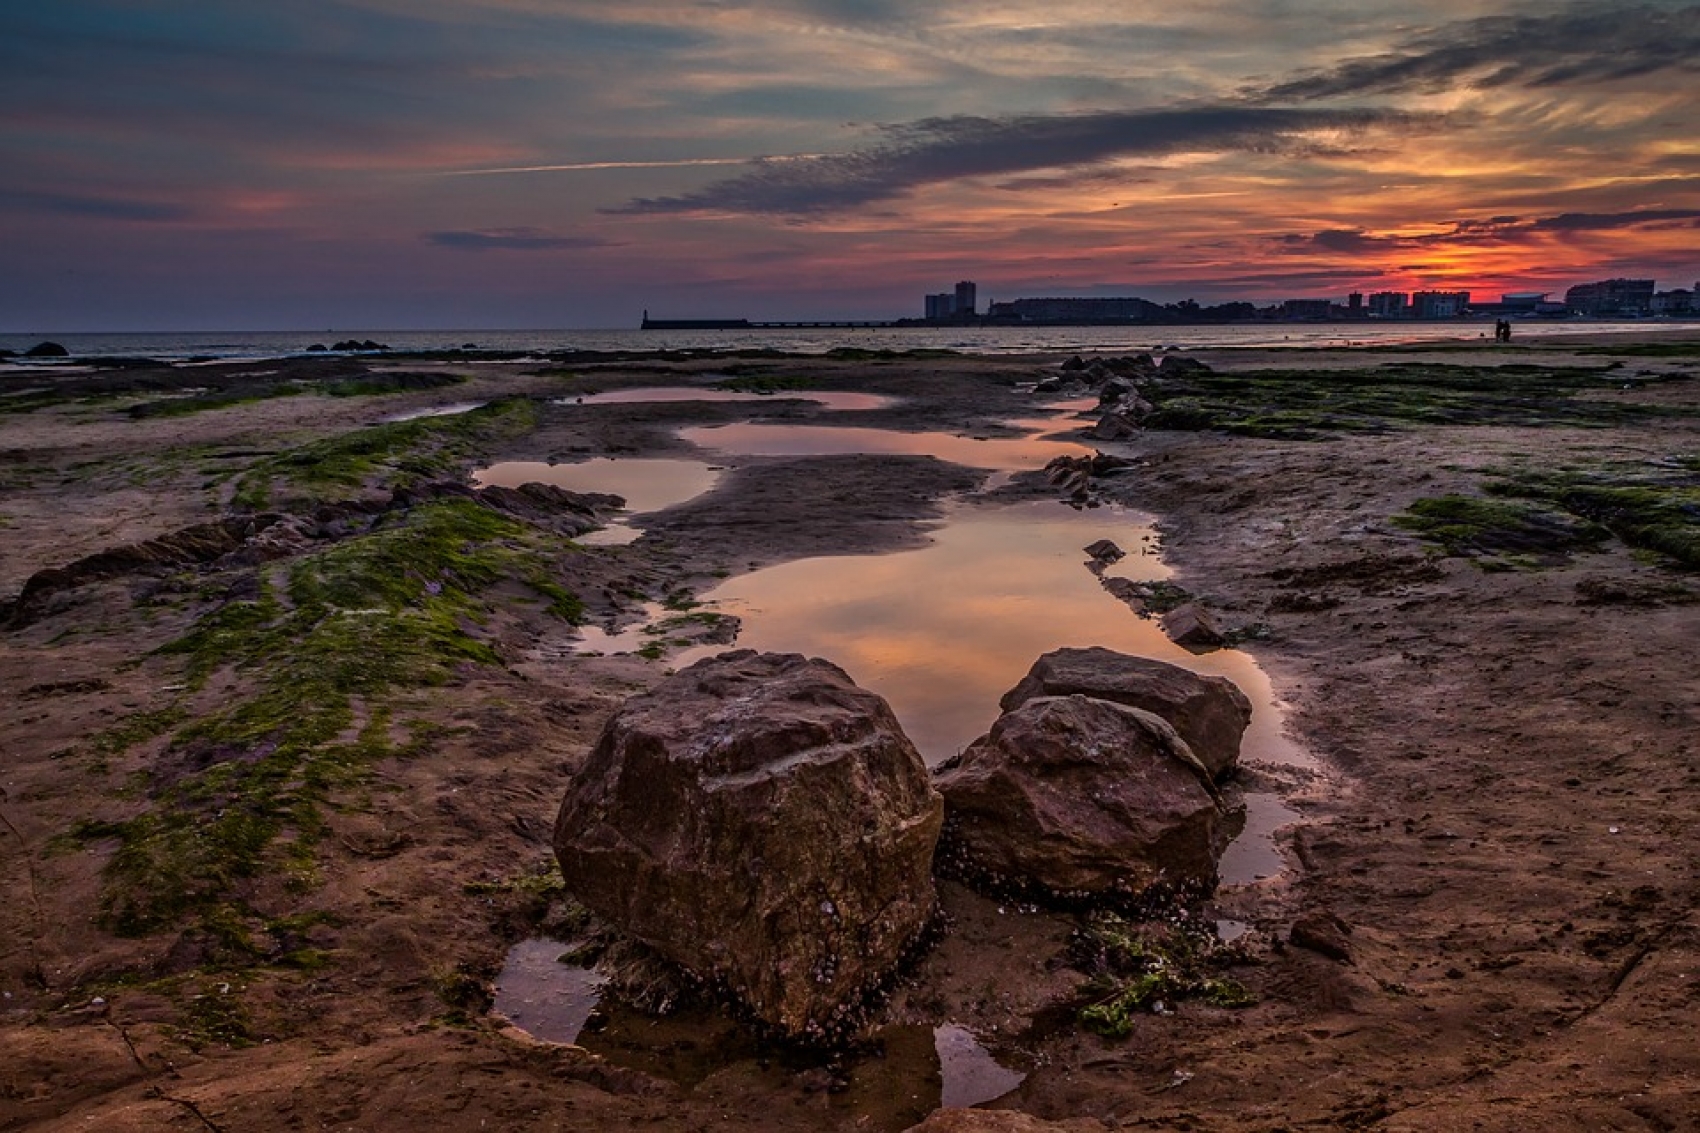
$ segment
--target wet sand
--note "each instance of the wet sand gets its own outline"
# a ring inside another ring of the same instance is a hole
[[[1440,557],[1390,520],[1416,498],[1479,491],[1485,470],[1520,461],[1658,461],[1700,453],[1692,414],[1598,428],[1424,426],[1315,442],[1149,431],[1113,448],[1144,466],[1107,487],[1117,502],[1157,517],[1166,565],[1230,627],[1258,627],[1249,644],[1322,772],[1278,783],[1302,821],[1279,836],[1291,863],[1280,879],[1229,894],[1220,913],[1249,927],[1240,978],[1259,998],[1240,1011],[1184,1003],[1111,1043],[1067,1021],[1081,976],[1063,963],[1073,922],[944,888],[951,929],[886,1008],[894,1026],[964,1028],[1027,1078],[996,1104],[1042,1118],[1161,1129],[1680,1129],[1700,1110],[1696,934],[1700,735],[1699,582],[1616,542],[1539,570],[1485,571],[1467,559]],[[684,1051],[722,1043],[718,1030],[669,1031],[651,1062],[532,1042],[481,1009],[511,944],[551,929],[548,894],[515,882],[548,862],[548,832],[566,780],[622,698],[659,678],[666,661],[575,655],[570,630],[521,601],[501,602],[482,629],[504,664],[465,666],[448,686],[398,697],[397,717],[437,725],[430,742],[335,797],[308,877],[243,881],[240,952],[198,930],[119,936],[98,921],[114,839],[69,836],[85,820],[120,821],[151,805],[167,735],[101,747],[90,740],[177,696],[182,660],[154,653],[204,613],[213,576],[167,584],[125,576],[84,585],[0,640],[0,684],[11,693],[0,737],[0,1128],[902,1129],[937,1102],[937,1065],[904,1044],[848,1073],[741,1050],[673,1072]],[[634,543],[585,552],[577,588],[594,619],[616,625],[641,615],[640,594],[703,593],[730,575],[811,555],[917,547],[949,498],[985,483],[984,472],[910,455],[732,458],[695,449],[677,430],[751,421],[1009,436],[1035,403],[1018,385],[1056,371],[1057,358],[774,362],[820,388],[894,395],[893,404],[846,412],[799,401],[546,408],[534,429],[462,455],[461,475],[495,462],[670,457],[733,466],[713,494],[667,514]],[[224,515],[235,473],[275,451],[397,413],[517,395],[551,399],[700,379],[725,367],[704,361],[587,366],[571,377],[492,368],[455,387],[353,401],[303,394],[172,418],[128,418],[123,403],[78,403],[0,416],[0,598],[15,595],[35,572]],[[1359,366],[1399,359],[1389,351],[1201,353],[1216,368]],[[1700,409],[1700,380],[1601,391],[1621,403]],[[1548,348],[1519,343],[1515,361],[1532,365],[1599,364],[1569,338]],[[1623,355],[1625,373],[1700,372],[1694,359]],[[1411,360],[1498,365],[1507,355],[1490,349],[1410,354]],[[1343,942],[1345,959],[1290,943],[1296,923]],[[234,671],[208,687],[205,703],[236,695],[254,674]],[[1011,497],[1054,497],[1040,476],[1011,484]]]

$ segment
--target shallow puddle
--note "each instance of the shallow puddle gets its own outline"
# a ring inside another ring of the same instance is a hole
[[[472,473],[474,487],[496,486],[517,487],[526,483],[547,484],[573,491],[610,493],[623,497],[630,513],[653,512],[693,498],[713,488],[723,471],[699,460],[594,458],[583,462],[564,464],[518,461],[500,463]]]
[[[395,423],[426,418],[460,415],[482,407],[488,403],[480,401],[459,403],[429,408],[406,411],[383,417],[382,421],[386,423]]]
[[[572,948],[572,944],[541,938],[519,942],[509,952],[495,986],[494,1011],[534,1038],[549,1042],[568,1044],[577,1042],[587,1021],[598,1005],[606,979],[592,970],[559,961],[561,956]]]
[[[962,1027],[951,1024],[934,1029],[934,1042],[941,1073],[941,1106],[946,1107],[969,1107],[998,1098],[1019,1086],[1026,1078],[1025,1074],[999,1064],[973,1033]]]
[[[624,545],[635,541],[643,532],[632,522],[635,517],[681,503],[711,490],[721,477],[723,470],[702,462],[685,460],[596,458],[568,465],[518,461],[500,463],[472,473],[474,487],[498,486],[517,487],[526,483],[542,483],[577,492],[614,494],[626,499],[626,513],[600,529],[578,537],[577,542],[587,545]],[[619,650],[598,649],[603,653]]]
[[[872,1035],[873,1050],[824,1063],[821,1056],[763,1046],[724,1012],[710,1007],[691,1007],[663,1017],[636,1011],[613,999],[602,1003],[606,980],[592,970],[560,961],[573,944],[532,938],[512,947],[497,982],[493,1011],[534,1038],[547,1042],[580,1045],[613,1063],[693,1089],[722,1074],[739,1079],[768,1077],[774,1089],[816,1094],[830,1085],[832,1109],[853,1112],[865,1127],[892,1131],[908,1128],[941,1106],[968,1107],[1001,1097],[1024,1082],[1025,1073],[1000,1064],[971,1031],[951,1023],[934,1028],[894,1024]]]
[[[744,456],[812,456],[862,454],[885,455],[927,455],[969,467],[1009,472],[1039,469],[1056,457],[1089,455],[1091,450],[1077,443],[1039,438],[979,438],[934,432],[910,433],[855,427],[740,423],[727,425],[692,427],[680,431],[681,438],[706,449]],[[1066,421],[1049,422],[1052,428],[1066,428]]]
[[[588,405],[686,402],[754,402],[786,400],[811,402],[836,411],[879,410],[894,404],[898,399],[881,395],[847,391],[783,390],[768,393],[684,387],[644,387],[606,392],[581,397],[558,400],[557,404],[583,404]]]
[[[1108,572],[1133,579],[1158,579],[1169,574],[1154,554],[1140,555],[1138,548],[1152,546],[1152,533],[1143,516],[1107,508],[1081,513],[1050,500],[997,508],[960,506],[951,511],[926,548],[892,554],[822,557],[794,561],[740,576],[698,596],[706,608],[744,619],[737,646],[823,657],[845,668],[858,683],[885,696],[929,765],[947,759],[987,730],[998,713],[998,698],[1016,684],[1038,656],[1062,645],[1099,645],[1152,656],[1192,656],[1169,642],[1155,622],[1142,620],[1106,592],[1087,568],[1083,546],[1106,537],[1133,552]],[[720,651],[718,647],[698,647],[670,659],[678,668]]]
[[[1275,841],[1275,832],[1297,821],[1301,818],[1298,812],[1288,807],[1273,793],[1251,792],[1244,795],[1245,812],[1244,825],[1237,837],[1226,849],[1219,863],[1219,872],[1224,884],[1233,885],[1249,884],[1278,876],[1285,868],[1284,858]]]

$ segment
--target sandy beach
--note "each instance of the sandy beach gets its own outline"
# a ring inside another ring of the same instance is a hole
[[[1242,774],[1301,815],[1276,837],[1287,864],[1279,876],[1226,893],[1213,913],[1246,927],[1224,964],[1255,1000],[1235,1009],[1187,1001],[1140,1013],[1122,1040],[1079,1027],[1078,915],[1016,907],[943,883],[947,931],[881,1007],[886,1049],[820,1061],[761,1047],[711,1007],[652,1022],[627,1013],[585,1046],[541,1043],[489,1011],[491,986],[516,941],[583,932],[553,869],[548,837],[567,782],[620,702],[664,677],[669,655],[575,653],[581,624],[618,631],[663,605],[681,647],[724,641],[731,628],[690,616],[695,598],[730,577],[808,557],[921,547],[947,508],[1057,499],[1063,492],[1038,469],[1006,477],[916,454],[735,457],[694,447],[680,429],[753,422],[1015,439],[1065,357],[600,357],[521,367],[452,357],[331,359],[105,371],[56,384],[14,375],[0,391],[0,679],[10,702],[0,732],[0,1129],[908,1129],[939,1105],[932,1028],[961,1026],[1022,1081],[986,1105],[1025,1115],[936,1128],[1247,1130],[1684,1130],[1700,1110],[1700,832],[1700,584],[1694,575],[1700,460],[1700,333],[1476,346],[1191,352],[1207,373],[1159,404],[1160,422],[1113,441],[1090,439],[1096,412],[1064,418],[1052,434],[1124,458],[1130,470],[1091,481],[1093,500],[1153,516],[1173,583],[1202,603],[1267,674],[1313,770],[1251,765]],[[570,541],[616,510],[473,503],[471,474],[498,462],[607,458],[707,460],[720,474],[712,491],[645,519],[635,542],[599,546]],[[763,391],[755,401],[584,402],[605,391],[686,385]],[[448,580],[396,595],[384,573],[451,553]],[[317,601],[371,614],[335,639],[296,623]],[[419,643],[375,629],[390,601],[422,613]],[[875,407],[840,409],[803,399],[811,391],[886,395]]]

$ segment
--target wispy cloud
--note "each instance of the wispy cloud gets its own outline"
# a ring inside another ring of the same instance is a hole
[[[592,237],[566,236],[531,227],[515,227],[478,230],[461,230],[439,231],[425,234],[424,240],[435,246],[474,251],[495,250],[544,251],[549,250],[578,250],[612,246],[610,241]]]
[[[447,171],[440,175],[455,177],[631,169],[679,168],[702,166],[729,166],[749,164],[753,161],[767,161],[784,160],[777,158],[711,158],[645,161],[603,161],[499,167]]]
[[[1288,152],[1304,149],[1316,133],[1358,132],[1377,126],[1411,124],[1412,116],[1384,110],[1329,110],[1236,106],[1001,117],[953,116],[882,126],[880,143],[858,151],[799,159],[756,161],[753,171],[681,196],[637,199],[611,212],[640,214],[722,212],[776,215],[825,214],[903,196],[919,188],[979,176],[1008,176],[1037,171],[1087,167],[1117,158],[1149,157],[1186,152]]]
[[[1413,91],[1436,91],[1463,84],[1489,89],[1515,85],[1538,88],[1627,79],[1659,72],[1700,73],[1700,5],[1610,4],[1586,3],[1536,15],[1490,16],[1446,25],[1403,41],[1386,53],[1356,58],[1251,93],[1264,101],[1277,102]]]
[[[1541,218],[1506,216],[1452,222],[1450,227],[1441,231],[1410,234],[1379,234],[1357,229],[1329,229],[1307,234],[1289,234],[1272,238],[1279,250],[1291,253],[1369,254],[1441,247],[1487,247],[1521,243],[1541,234],[1580,234],[1659,226],[1700,227],[1700,209],[1666,209],[1605,213],[1567,213]]]

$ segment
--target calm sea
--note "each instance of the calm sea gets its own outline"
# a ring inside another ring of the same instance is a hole
[[[480,350],[542,354],[561,350],[772,349],[790,353],[823,353],[838,347],[899,350],[942,349],[981,354],[1143,351],[1172,346],[1188,348],[1364,345],[1489,340],[1491,322],[1387,324],[1273,324],[1206,327],[879,328],[676,331],[602,330],[341,330],[333,332],[275,332],[0,334],[0,348],[20,353],[45,340],[61,343],[77,358],[139,356],[176,361],[198,358],[228,360],[284,357],[347,339],[377,341],[397,351],[429,351],[474,347]],[[1612,332],[1653,333],[1698,328],[1700,323],[1578,321],[1518,324],[1518,333],[1551,336]]]

